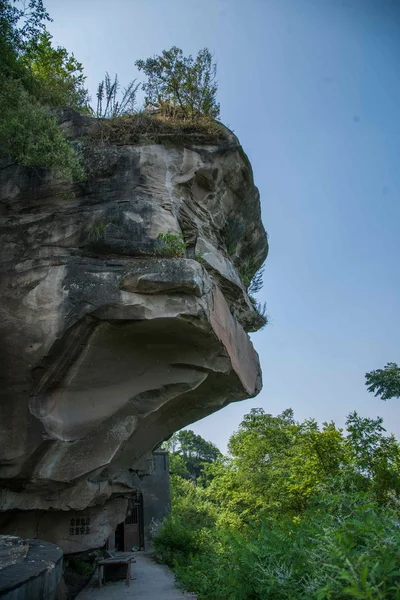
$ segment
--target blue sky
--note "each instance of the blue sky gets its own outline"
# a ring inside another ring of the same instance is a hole
[[[355,409],[364,416],[383,415],[387,430],[400,435],[400,400],[382,402],[366,392],[364,373],[392,361],[400,362],[400,233],[400,0],[112,0],[47,0],[46,5],[55,22],[49,26],[56,42],[66,47],[84,64],[92,96],[105,72],[118,72],[122,85],[139,76],[133,63],[175,45],[192,54],[206,46],[214,53],[217,63],[222,120],[236,132],[252,163],[256,183],[260,189],[264,224],[269,234],[270,248],[260,300],[267,302],[271,324],[252,337],[263,366],[264,389],[256,399],[235,404],[191,426],[195,431],[224,449],[229,436],[252,406],[259,406],[274,414],[292,406],[298,419],[313,417],[320,421],[333,420],[343,426],[346,414]]]

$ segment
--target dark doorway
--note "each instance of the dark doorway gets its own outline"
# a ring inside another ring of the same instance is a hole
[[[129,500],[127,514],[125,521],[119,524],[116,529],[115,533],[114,550],[122,552],[131,552],[134,547],[142,549],[144,546],[143,510],[143,498],[140,493],[140,496]],[[108,546],[111,551],[111,545],[109,540]]]
[[[127,552],[131,551],[133,547],[143,548],[143,535],[142,530],[143,526],[142,507],[142,502],[133,502],[128,508],[128,514],[124,523],[124,551]]]
[[[120,551],[123,552],[124,550],[124,523],[120,523],[117,527],[115,533],[115,542],[114,546],[116,551]]]

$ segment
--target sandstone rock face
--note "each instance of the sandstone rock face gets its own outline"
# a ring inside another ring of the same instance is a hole
[[[55,541],[68,552],[102,545],[115,526],[124,519],[129,493],[138,487],[139,475],[145,471],[153,449],[175,431],[235,401],[256,395],[262,386],[258,358],[246,331],[257,330],[262,322],[249,299],[238,271],[253,271],[263,263],[268,251],[266,234],[261,223],[258,192],[254,185],[250,164],[234,135],[227,131],[225,141],[206,145],[195,141],[126,145],[106,145],[87,137],[95,123],[71,111],[64,112],[63,127],[85,153],[89,173],[87,181],[72,186],[51,176],[2,161],[0,172],[1,297],[0,398],[0,532]],[[71,520],[78,512],[90,518],[90,531],[77,535],[71,532]],[[182,246],[181,256],[174,257],[170,244],[158,238],[160,233],[174,235],[171,239]]]

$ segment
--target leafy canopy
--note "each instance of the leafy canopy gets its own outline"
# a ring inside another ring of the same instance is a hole
[[[162,112],[180,115],[184,117],[193,118],[202,115],[213,118],[218,118],[220,107],[216,100],[217,87],[216,78],[216,64],[212,62],[212,56],[209,50],[205,48],[199,52],[195,59],[191,55],[185,57],[181,49],[174,46],[168,50],[164,50],[161,55],[143,60],[137,60],[135,64],[139,70],[144,72],[148,79],[142,86],[146,94],[145,102],[147,107],[160,109]]]
[[[319,426],[312,418],[298,423],[290,409],[277,416],[267,414],[261,409],[254,409],[247,415],[229,442],[230,457],[220,457],[204,466],[207,477],[189,481],[176,475],[172,476],[172,513],[159,528],[154,544],[157,556],[172,567],[179,581],[203,600],[400,600],[399,550],[400,546],[399,509],[400,503],[400,448],[396,438],[386,435],[381,418],[371,419],[362,417],[354,412],[347,417],[346,430],[338,429],[333,422]],[[169,441],[170,449],[188,456],[197,452],[194,432],[185,432],[184,436],[175,435]]]
[[[10,156],[11,160],[27,166],[37,167],[53,171],[69,180],[78,179],[83,176],[83,170],[78,156],[62,134],[51,111],[55,106],[68,105],[87,112],[88,95],[84,87],[84,78],[81,64],[62,47],[53,48],[51,44],[51,35],[45,30],[45,24],[50,18],[41,0],[31,0],[25,3],[8,0],[0,0],[0,102],[2,117],[0,128],[0,144],[2,152]]]
[[[181,430],[170,437],[162,446],[170,453],[171,472],[196,479],[203,474],[205,463],[211,463],[217,460],[221,455],[219,449],[212,443],[197,435],[191,430]]]
[[[52,35],[45,30],[37,37],[27,43],[24,52],[21,57],[21,65],[25,68],[29,78],[28,85],[33,96],[42,104],[53,107],[66,106],[74,108],[83,112],[89,112],[89,98],[87,89],[85,89],[84,84],[86,78],[83,73],[83,65],[76,60],[73,54],[69,54],[66,49],[60,46],[55,49],[52,45]]]
[[[396,363],[390,362],[382,369],[379,369],[366,373],[365,378],[368,391],[374,393],[376,397],[380,396],[382,400],[400,397],[400,368]]]

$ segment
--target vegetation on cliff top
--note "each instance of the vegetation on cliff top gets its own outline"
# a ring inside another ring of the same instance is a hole
[[[0,144],[2,153],[10,157],[11,163],[33,167],[40,175],[40,170],[51,172],[67,181],[82,180],[86,175],[80,151],[80,144],[68,141],[58,125],[55,109],[64,106],[72,107],[82,113],[97,118],[95,126],[90,128],[89,137],[106,143],[119,144],[152,143],[178,143],[188,141],[199,143],[224,143],[229,137],[225,128],[215,120],[219,115],[220,107],[217,101],[216,65],[208,49],[202,49],[196,57],[184,56],[182,50],[176,47],[164,51],[158,56],[136,61],[136,66],[147,78],[142,84],[133,79],[122,91],[117,76],[112,80],[108,73],[98,86],[96,108],[91,107],[82,64],[62,46],[54,47],[51,34],[46,30],[46,24],[51,20],[41,0],[29,0],[28,4],[14,0],[0,0],[0,110],[2,117],[0,124]],[[164,240],[165,255],[183,256],[182,246],[169,252],[172,239]],[[242,278],[246,288],[257,268],[251,262]],[[251,301],[265,324],[267,320],[265,308],[251,296]],[[140,86],[145,94],[144,108],[138,110],[137,94]]]
[[[60,131],[56,120],[51,111],[52,107],[62,104],[68,105],[79,110],[87,111],[87,92],[84,87],[84,79],[82,65],[62,47],[53,48],[50,35],[45,28],[45,23],[51,19],[43,6],[42,0],[32,0],[27,4],[21,5],[9,0],[0,0],[0,109],[2,117],[0,124],[0,144],[3,152],[9,155],[13,161],[23,165],[54,171],[67,179],[82,179],[83,171],[79,157]]]
[[[179,48],[173,47],[154,57],[136,61],[136,65],[148,78],[142,85],[133,80],[121,93],[117,75],[113,82],[107,73],[98,88],[96,109],[91,107],[81,63],[63,47],[53,47],[51,34],[46,30],[46,23],[51,20],[41,0],[31,0],[27,3],[10,0],[0,0],[0,108],[2,115],[0,127],[0,143],[4,153],[17,163],[54,172],[68,180],[81,179],[84,173],[78,152],[65,138],[54,115],[54,108],[67,106],[99,118],[101,122],[94,135],[111,143],[135,143],[143,138],[155,141],[161,136],[175,139],[179,136],[197,135],[201,141],[224,139],[223,130],[214,120],[220,113],[217,101],[216,66],[209,51],[203,48],[196,57],[185,57]],[[145,93],[145,110],[137,111],[136,95],[140,85]]]

